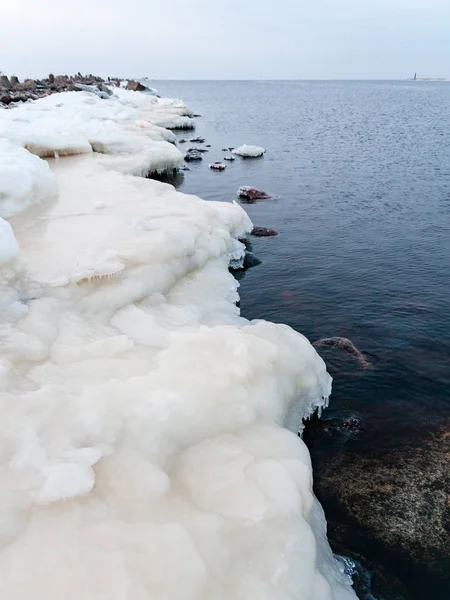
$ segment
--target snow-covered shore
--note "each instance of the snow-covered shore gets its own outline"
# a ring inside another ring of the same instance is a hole
[[[168,128],[192,127],[191,112],[182,102],[116,89],[108,101],[86,92],[58,94],[0,113],[0,218],[0,235],[1,446],[0,475],[0,596],[13,600],[231,600],[263,599],[272,600],[349,600],[355,597],[349,578],[341,573],[326,540],[324,515],[312,492],[312,471],[308,450],[296,433],[303,417],[327,403],[332,382],[322,361],[306,338],[286,326],[260,321],[250,323],[239,316],[237,283],[227,270],[230,262],[242,259],[244,246],[237,240],[253,227],[247,215],[237,204],[209,202],[177,192],[171,186],[141,177],[153,172],[178,168],[182,157]]]

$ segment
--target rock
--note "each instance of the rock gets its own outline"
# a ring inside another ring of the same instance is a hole
[[[203,115],[197,114],[193,114],[192,117],[194,118],[198,118],[202,116]]]
[[[0,97],[0,103],[7,105],[9,105],[12,101],[12,99],[9,94],[2,94]]]
[[[179,144],[183,144],[187,142],[187,140],[183,138],[179,140],[178,141]]]
[[[234,147],[230,147],[229,146],[228,151],[230,151],[230,152],[234,150]]]
[[[275,236],[279,234],[276,230],[255,226],[251,232],[251,235],[258,237],[264,237]]]
[[[10,84],[12,88],[14,88],[19,85],[19,81],[17,77],[17,76],[12,75],[10,79]]]
[[[11,89],[11,85],[9,80],[7,76],[5,75],[0,75],[0,88],[7,89]]]
[[[409,588],[408,599],[447,598],[441,591],[450,589],[450,470],[449,466],[450,448],[450,419],[443,423],[436,426],[417,424],[406,439],[403,430],[401,443],[377,443],[375,439],[367,442],[370,451],[359,450],[351,445],[341,453],[332,453],[321,470],[315,470],[315,491],[329,517],[330,538],[372,560],[380,561]],[[359,421],[353,418],[343,423],[340,429],[333,428],[329,432],[342,438],[342,426],[353,435],[361,426]]]
[[[200,137],[198,137],[191,139],[190,140],[191,143],[204,143],[205,141],[205,139],[204,138],[199,136]]]
[[[190,171],[189,167],[185,166],[182,166],[181,169],[183,171]]]
[[[219,162],[215,162],[215,163],[209,165],[209,168],[213,170],[222,171],[223,171],[226,169],[226,165],[223,164]]]
[[[128,81],[126,89],[128,90],[135,91],[145,91],[146,89],[146,87],[140,83],[136,81],[131,80],[129,81]]]
[[[205,146],[206,148],[210,148],[212,146],[210,144],[206,144]]]
[[[26,89],[33,89],[37,87],[37,85],[35,81],[31,79],[27,79],[22,83],[22,87]]]
[[[256,200],[263,199],[267,199],[272,198],[272,196],[263,191],[257,189],[250,186],[241,186],[237,193],[238,197],[246,200],[251,202]]]
[[[224,160],[229,161],[234,161],[236,160],[235,157],[230,155],[231,156],[226,156],[225,155]]]
[[[197,151],[198,150],[190,150],[192,151],[188,151],[184,157],[185,162],[198,161],[203,159],[202,153]]]
[[[362,352],[358,350],[351,340],[347,338],[343,337],[332,337],[328,338],[322,338],[314,342],[313,345],[315,347],[327,346],[334,347],[338,348],[352,355],[356,358],[361,369],[371,369],[372,367],[371,363],[367,359]]]
[[[222,152],[228,152],[228,148],[222,148]]]
[[[255,146],[245,144],[236,149],[233,149],[233,153],[243,158],[257,158],[263,156],[265,152],[264,148],[260,146]]]
[[[54,84],[55,82],[55,78],[53,74],[51,72],[48,77],[48,80],[50,84]]]
[[[188,148],[187,152],[196,152],[205,153],[209,151],[205,148],[197,147],[191,147],[189,148]]]

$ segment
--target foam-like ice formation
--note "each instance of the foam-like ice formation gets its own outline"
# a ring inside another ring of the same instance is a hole
[[[253,158],[261,156],[265,153],[265,149],[262,147],[245,144],[233,150],[233,153],[239,156],[246,158]]]
[[[41,160],[23,148],[14,146],[6,140],[0,140],[0,217],[10,217],[33,205],[40,203],[44,200],[56,196],[56,184],[54,176],[46,162]]]
[[[69,100],[71,115],[78,126],[88,112],[113,123],[105,130],[96,122],[104,153],[90,152],[49,161],[58,187],[57,202],[44,202],[13,217],[15,236],[9,224],[0,219],[0,390],[0,597],[10,600],[148,600],[244,600],[255,597],[271,600],[355,600],[349,579],[339,569],[326,541],[324,516],[312,492],[312,474],[309,452],[295,433],[303,418],[326,403],[332,386],[324,364],[307,339],[286,326],[242,319],[236,306],[238,284],[228,271],[228,262],[242,258],[243,246],[237,239],[252,229],[248,215],[236,204],[208,202],[178,193],[166,184],[125,174],[114,160],[133,155],[143,138],[118,100],[94,100],[87,109],[83,100]],[[40,119],[52,119],[59,108],[57,94],[46,112],[37,102],[25,111],[29,129],[3,128],[16,133],[15,144],[31,135],[38,147],[49,147],[48,134]],[[20,246],[27,270],[11,267],[20,260]],[[67,120],[64,140],[69,144],[71,121]],[[12,172],[7,189],[14,189],[16,175]],[[294,433],[281,427],[289,423]]]

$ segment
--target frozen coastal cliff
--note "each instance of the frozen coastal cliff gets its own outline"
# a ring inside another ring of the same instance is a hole
[[[274,600],[350,600],[356,598],[349,577],[343,574],[327,543],[325,517],[312,492],[312,471],[308,449],[296,434],[303,418],[327,404],[332,384],[325,365],[307,339],[286,326],[239,317],[237,283],[228,270],[230,262],[242,260],[244,247],[238,240],[253,228],[248,216],[237,204],[210,202],[176,192],[170,185],[144,178],[151,173],[176,169],[183,160],[170,129],[193,127],[192,113],[183,103],[117,88],[107,100],[85,91],[56,94],[0,113],[0,429],[0,597],[10,600]]]

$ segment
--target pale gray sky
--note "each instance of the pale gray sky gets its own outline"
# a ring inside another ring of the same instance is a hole
[[[91,72],[102,75],[139,76],[162,79],[404,79],[417,71],[419,76],[450,77],[450,0],[223,0],[4,0],[0,6],[0,71],[22,77],[42,77],[51,71],[55,73]]]

